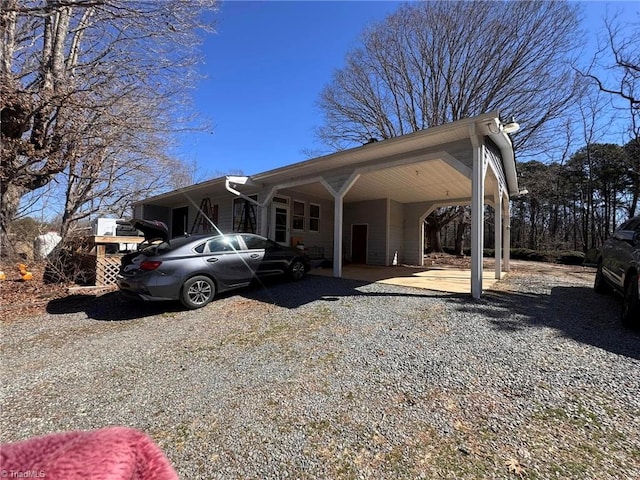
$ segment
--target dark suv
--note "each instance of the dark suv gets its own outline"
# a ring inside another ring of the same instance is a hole
[[[638,278],[640,270],[640,217],[634,217],[621,225],[608,240],[604,243],[598,259],[594,288],[597,293],[606,293],[612,289],[624,296],[622,315],[622,323],[627,326],[640,326],[640,288]]]

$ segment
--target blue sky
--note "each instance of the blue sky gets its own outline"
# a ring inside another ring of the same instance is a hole
[[[205,76],[194,93],[195,112],[212,126],[205,132],[188,134],[181,137],[177,153],[182,160],[195,163],[198,168],[195,180],[199,181],[229,173],[253,174],[307,159],[309,150],[317,151],[323,148],[316,140],[314,129],[321,124],[322,118],[316,103],[322,88],[330,82],[334,71],[342,67],[346,55],[357,43],[360,34],[367,25],[382,20],[399,6],[402,2],[372,1],[339,1],[317,2],[262,1],[258,2],[226,1],[215,16],[217,33],[207,37],[203,46],[205,61],[199,72]],[[622,2],[584,2],[586,18],[590,31],[600,30],[605,12],[622,9],[632,15],[640,9],[636,1]]]

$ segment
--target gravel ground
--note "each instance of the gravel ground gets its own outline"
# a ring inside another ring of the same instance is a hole
[[[592,275],[513,274],[480,301],[421,290],[311,276],[298,283],[271,283],[224,296],[200,311],[182,311],[177,305],[139,304],[121,299],[117,293],[51,301],[46,315],[1,324],[0,442],[9,442],[57,431],[125,425],[145,431],[162,447],[182,478],[445,478],[449,479],[510,478],[640,479],[640,334],[622,329],[617,320],[621,300],[592,293]]]

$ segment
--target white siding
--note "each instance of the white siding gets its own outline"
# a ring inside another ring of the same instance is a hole
[[[373,265],[386,265],[387,250],[386,249],[386,239],[387,199],[376,200],[350,203],[344,205],[343,251],[343,256],[351,261],[351,226],[354,224],[368,224],[367,263]]]
[[[430,202],[418,202],[420,203],[403,204],[404,220],[404,224],[403,229],[404,233],[403,250],[403,262],[412,265],[422,265],[424,252],[421,247],[421,243],[423,227],[422,217],[428,212],[432,205]]]
[[[396,251],[398,256],[398,263],[405,263],[404,248],[404,213],[403,204],[389,199],[389,249],[388,264],[392,264]]]
[[[198,224],[194,225],[200,208],[204,198],[209,198],[211,207],[212,214],[214,205],[218,205],[218,217],[217,228],[223,232],[230,232],[232,228],[232,207],[233,197],[229,194],[222,196],[207,196],[192,198],[193,202],[189,202],[188,223],[189,230],[191,234],[210,233],[215,233],[215,229],[211,228],[209,232],[203,230],[199,219]]]
[[[319,251],[324,253],[324,258],[333,259],[333,239],[334,205],[333,200],[322,199],[299,191],[287,190],[280,190],[277,195],[289,197],[290,201],[290,220],[291,236],[301,238],[306,248],[313,254]],[[293,229],[291,223],[293,218],[293,200],[305,202],[305,222],[303,231]],[[320,211],[319,232],[309,231],[309,204],[312,203],[320,206]]]

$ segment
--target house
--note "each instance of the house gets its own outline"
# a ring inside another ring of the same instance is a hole
[[[134,205],[135,217],[161,220],[169,225],[172,236],[194,233],[245,231],[259,233],[284,245],[301,244],[315,252],[324,252],[324,256],[333,262],[333,275],[342,276],[343,261],[376,265],[390,265],[394,262],[416,265],[423,265],[424,239],[423,222],[430,212],[441,206],[472,205],[471,293],[475,299],[482,294],[482,265],[484,213],[485,204],[492,205],[499,214],[495,214],[496,262],[496,278],[509,269],[509,197],[519,194],[512,143],[497,111],[393,138],[379,141],[250,176],[229,176],[207,181],[149,198]]]

